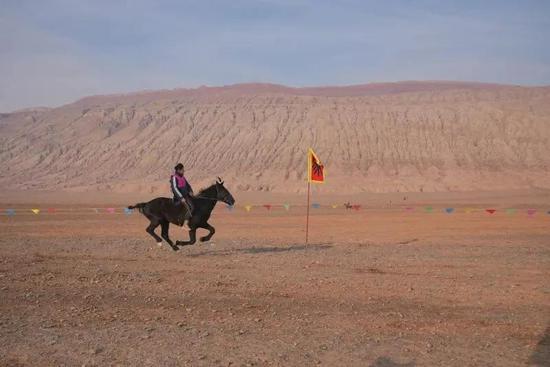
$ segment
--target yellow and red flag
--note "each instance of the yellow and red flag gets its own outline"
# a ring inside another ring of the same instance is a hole
[[[310,147],[308,153],[308,183],[324,183],[325,178],[325,174],[324,167],[315,153]]]

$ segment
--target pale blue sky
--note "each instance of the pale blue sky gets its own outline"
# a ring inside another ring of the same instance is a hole
[[[376,81],[425,80],[465,80],[530,85],[550,85],[550,0],[475,0],[450,1],[424,0],[344,1],[304,0],[151,1],[81,0],[0,0],[0,112],[31,106],[54,106],[73,101],[85,95],[207,85],[222,85],[245,82],[271,82],[294,86],[357,84]]]

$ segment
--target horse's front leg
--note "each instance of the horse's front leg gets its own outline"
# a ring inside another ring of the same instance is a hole
[[[193,245],[196,241],[196,228],[192,228],[191,230],[190,228],[189,235],[190,239],[188,245]]]
[[[208,235],[201,237],[200,240],[201,242],[205,242],[210,240],[214,234],[215,232],[215,228],[207,223],[204,225],[200,227],[206,229],[209,231]]]
[[[192,245],[196,242],[196,228],[193,228],[189,230],[189,241],[177,241],[176,244],[177,246],[181,246]]]

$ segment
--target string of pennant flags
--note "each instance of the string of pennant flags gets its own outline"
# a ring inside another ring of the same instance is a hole
[[[508,208],[503,209],[489,208],[474,208],[470,207],[464,208],[445,207],[437,209],[430,205],[426,206],[411,206],[391,208],[385,208],[391,210],[402,210],[408,213],[416,212],[433,213],[440,212],[449,215],[455,214],[460,212],[465,213],[484,213],[489,215],[493,215],[501,212],[507,215],[515,215],[520,213],[524,213],[531,217],[537,214],[545,214],[550,215],[550,210],[545,211],[533,208],[524,209]],[[91,213],[120,214],[131,215],[136,211],[133,209],[116,207],[92,208],[51,208],[8,208],[1,211],[4,216],[27,215],[35,215],[73,213]],[[262,210],[270,211],[279,210],[290,211],[293,207],[296,208],[304,207],[304,205],[292,205],[288,203],[284,203],[281,205],[267,204],[257,205],[247,204],[241,207],[247,212]],[[311,203],[310,209],[319,209],[323,208],[332,209],[343,209],[357,211],[365,209],[361,204],[348,204],[340,205],[336,204],[326,205],[322,205],[319,203]],[[238,207],[226,205],[225,208],[228,212],[232,212]]]

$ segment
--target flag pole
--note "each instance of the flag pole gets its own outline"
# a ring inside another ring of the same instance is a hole
[[[308,179],[307,201],[307,206],[306,225],[306,237],[305,242],[307,246],[308,243],[308,237],[309,219],[310,201],[310,183]]]

